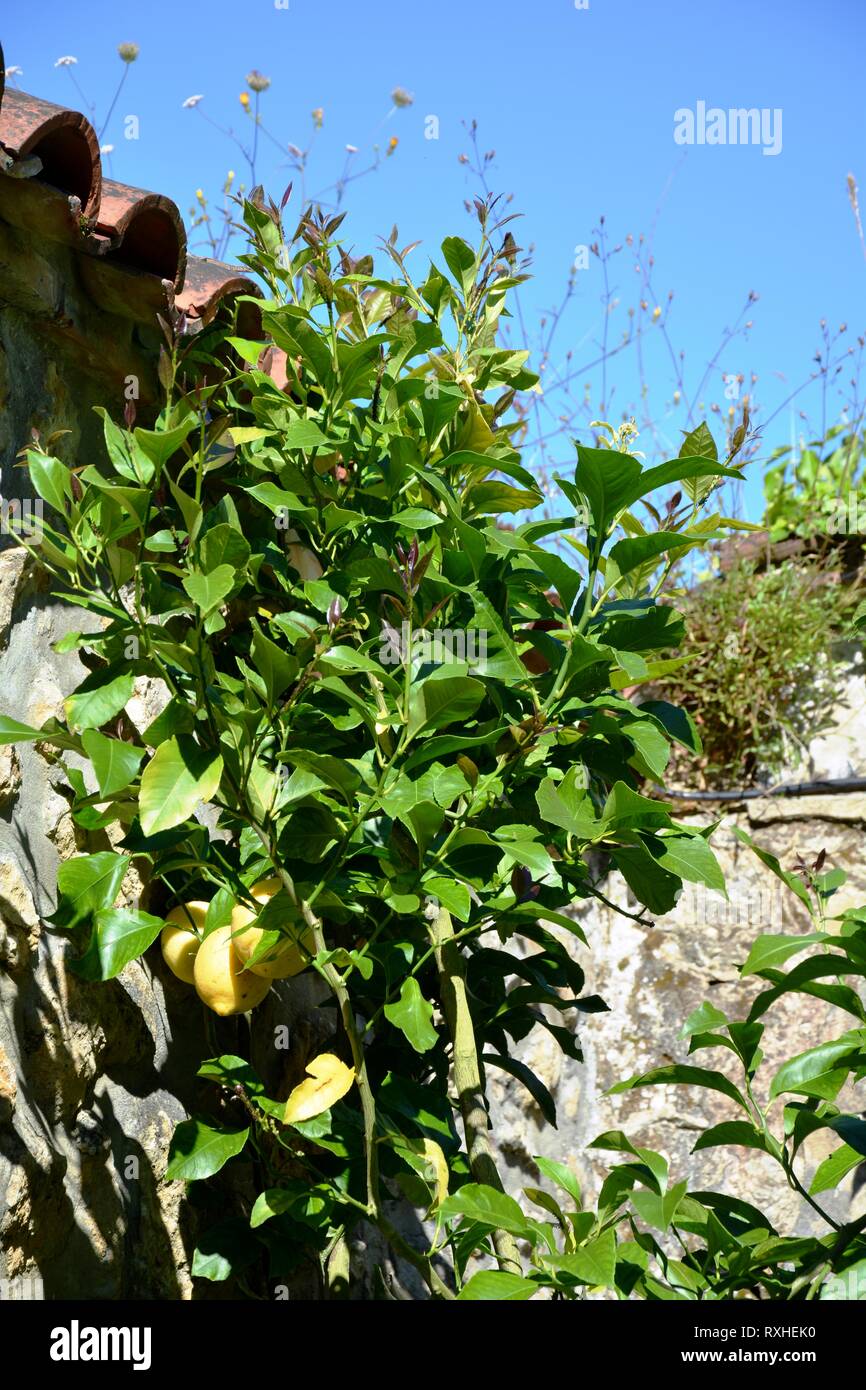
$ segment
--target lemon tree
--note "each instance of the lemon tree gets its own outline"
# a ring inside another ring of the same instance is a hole
[[[493,203],[478,204],[478,243],[453,236],[417,275],[393,233],[382,250],[386,274],[339,243],[339,219],[306,208],[293,235],[259,191],[243,208],[250,238],[246,261],[264,283],[261,336],[245,339],[215,325],[191,337],[169,322],[159,371],[165,398],[152,430],[103,415],[107,463],[70,466],[35,446],[26,455],[50,514],[33,555],[49,574],[55,598],[81,609],[88,621],[58,647],[87,653],[88,675],[66,701],[65,718],[34,730],[5,718],[0,739],[45,745],[66,773],[74,819],[84,833],[114,827],[113,849],[82,854],[60,868],[54,928],[70,935],[69,969],[92,981],[111,978],[152,946],[218,1016],[286,1007],[297,975],[315,973],[332,1007],[333,1039],[326,1052],[298,1059],[302,1079],[290,1096],[271,1096],[246,1056],[190,1057],[190,1069],[224,1091],[231,1124],[194,1116],[177,1127],[166,1174],[231,1189],[232,1164],[251,1162],[261,1189],[252,1206],[238,1188],[231,1217],[201,1241],[192,1270],[212,1280],[316,1260],[324,1286],[344,1276],[351,1231],[370,1222],[440,1299],[529,1298],[545,1287],[564,1297],[601,1287],[625,1296],[688,1296],[721,1275],[669,1257],[663,1242],[676,1217],[686,1232],[708,1231],[713,1257],[737,1246],[738,1216],[669,1184],[664,1160],[616,1135],[597,1141],[623,1156],[594,1211],[585,1211],[568,1165],[538,1159],[541,1174],[561,1192],[528,1190],[540,1216],[504,1192],[489,1128],[486,1077],[499,1069],[527,1088],[547,1122],[556,1122],[555,1099],[514,1049],[534,1029],[545,1029],[576,1064],[582,1058],[575,1020],[601,1008],[566,941],[584,943],[572,908],[601,894],[595,865],[608,861],[627,883],[642,921],[672,908],[684,879],[724,891],[707,832],[679,823],[661,793],[672,744],[700,747],[690,718],[642,689],[672,667],[684,624],[664,585],[673,563],[730,525],[711,505],[718,482],[739,473],[702,425],[667,463],[647,469],[620,431],[607,449],[578,445],[555,502],[543,496],[521,456],[518,397],[538,387],[524,352],[499,345],[497,327],[524,273]],[[429,1217],[430,1250],[410,1248],[389,1220],[386,1199],[399,1193]],[[144,728],[126,710],[141,678],[162,689],[166,707]],[[859,1022],[823,1059],[834,1073],[861,1065]],[[117,905],[133,866],[149,883],[148,909]],[[628,1082],[714,1084],[692,1066]],[[746,1126],[772,1144],[748,1105],[724,1139],[741,1142]],[[811,1087],[801,1126],[824,1121],[826,1096]],[[744,1057],[754,1033],[730,1027],[730,1044]],[[809,1267],[833,1272],[849,1240]],[[859,1128],[837,1126],[847,1148],[862,1153]],[[722,1022],[708,1017],[691,1024],[692,1042]],[[752,1239],[738,1266],[755,1279]]]

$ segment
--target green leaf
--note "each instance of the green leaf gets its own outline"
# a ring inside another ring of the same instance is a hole
[[[137,427],[134,432],[135,441],[144,453],[158,468],[162,467],[177,450],[197,423],[196,416],[191,413],[181,424],[170,429],[152,430]]]
[[[727,477],[742,479],[742,474],[739,469],[723,467],[713,459],[680,457],[644,471],[636,489],[628,498],[626,505],[630,506],[640,498],[647,496],[658,488],[673,483],[700,477],[722,478]]]
[[[625,576],[635,569],[671,550],[696,544],[700,538],[669,531],[660,531],[639,536],[627,538],[616,543],[609,551],[608,558],[613,560],[620,576]],[[606,579],[609,584],[610,574],[606,574]]]
[[[830,1275],[821,1286],[818,1298],[822,1301],[863,1301],[866,1297],[866,1259],[861,1259],[836,1273]]]
[[[711,1127],[700,1135],[692,1150],[694,1152],[716,1146],[732,1145],[754,1149],[767,1153],[774,1154],[774,1150],[768,1143],[765,1135],[748,1121],[728,1121]]]
[[[462,1186],[457,1193],[448,1197],[440,1206],[440,1215],[443,1220],[448,1220],[461,1216],[494,1229],[500,1229],[519,1236],[527,1236],[528,1230],[527,1220],[517,1202],[511,1197],[485,1184],[467,1183]]]
[[[469,891],[465,884],[456,880],[434,875],[423,880],[423,887],[426,893],[435,897],[454,916],[464,923],[468,921],[471,913],[471,899]]]
[[[651,716],[659,722],[671,738],[694,753],[701,753],[701,742],[692,716],[685,710],[664,701],[647,700],[636,707],[641,714]],[[664,666],[669,663],[659,663]]]
[[[129,857],[108,850],[90,855],[78,856],[62,862],[58,869],[57,882],[59,901],[58,908],[49,920],[61,929],[72,929],[102,909],[114,905],[130,862]]]
[[[840,1062],[858,1053],[858,1044],[850,1038],[843,1038],[833,1041],[829,1041],[795,1056],[783,1064],[774,1075],[769,1088],[769,1099],[773,1100],[784,1092],[802,1092],[805,1087],[811,1087],[819,1078],[836,1071]],[[807,1089],[806,1094],[815,1093]]]
[[[625,721],[622,726],[624,732],[634,746],[635,754],[628,762],[639,771],[661,784],[671,753],[670,741],[667,736],[659,730],[655,722],[649,719],[641,719],[632,721]]]
[[[401,990],[399,1001],[385,1005],[383,1011],[389,1022],[402,1031],[416,1052],[423,1053],[435,1046],[439,1038],[432,1025],[433,1007],[423,996],[418,981],[413,975],[404,980]]]
[[[67,721],[70,726],[81,730],[99,728],[122,711],[133,694],[135,677],[132,671],[113,676],[108,673],[100,671],[85,679],[77,691],[65,700],[64,705]]]
[[[34,742],[44,737],[40,731],[7,716],[0,716],[0,745],[14,744],[20,742]]]
[[[31,480],[39,496],[57,511],[65,514],[66,504],[72,494],[69,469],[58,459],[48,455],[44,455],[34,450],[26,450],[26,456]]]
[[[118,474],[134,482],[147,482],[152,478],[154,469],[151,460],[142,451],[134,436],[124,432],[115,424],[104,407],[96,406],[93,410],[102,417],[106,451],[113,467]]]
[[[248,1127],[240,1130],[229,1130],[216,1128],[199,1119],[193,1118],[177,1124],[170,1144],[168,1165],[166,1171],[166,1179],[190,1181],[208,1178],[220,1170],[228,1160],[240,1153],[246,1144],[250,1131]]]
[[[195,717],[193,707],[178,696],[172,696],[164,710],[147,726],[142,735],[144,742],[150,747],[155,748],[173,736],[184,733],[189,733],[195,728]]]
[[[478,1272],[467,1281],[458,1296],[458,1300],[469,1301],[522,1301],[530,1299],[538,1290],[537,1284],[518,1275],[505,1271],[486,1270]]]
[[[284,448],[291,449],[309,450],[318,448],[328,443],[327,437],[313,419],[296,418],[287,426],[282,435],[281,443]]]
[[[540,815],[544,821],[562,828],[579,840],[593,842],[603,838],[606,830],[606,821],[597,818],[594,806],[585,786],[582,767],[573,766],[559,783],[549,776],[541,783],[536,792],[536,801]]]
[[[778,966],[811,945],[827,941],[831,939],[826,933],[814,933],[793,935],[777,934],[761,934],[755,941],[741,970],[743,976],[759,973]]]
[[[631,1200],[634,1209],[645,1223],[663,1232],[667,1231],[676,1214],[678,1207],[688,1188],[688,1182],[681,1182],[662,1194],[646,1190],[640,1190],[633,1192]]]
[[[723,1074],[714,1070],[679,1064],[670,1064],[630,1078],[613,1086],[606,1094],[618,1094],[641,1086],[678,1084],[693,1085],[714,1090],[726,1095],[749,1113],[748,1104],[738,1088]]]
[[[408,725],[408,734],[415,735],[425,728],[442,728],[454,723],[462,723],[473,715],[484,698],[485,688],[481,681],[465,676],[453,676],[444,671],[434,673],[422,682],[413,686],[410,695],[410,709]]]
[[[655,1184],[655,1190],[661,1193],[665,1190],[668,1178],[668,1164],[666,1159],[655,1151],[635,1146],[622,1131],[606,1131],[587,1146],[592,1149],[603,1149],[630,1154],[640,1159],[647,1169]],[[626,1168],[630,1174],[636,1172],[635,1165],[627,1165],[613,1171],[622,1173]],[[646,1181],[646,1177],[642,1177],[641,1181]]]
[[[240,1083],[249,1095],[256,1097],[263,1096],[265,1092],[264,1083],[249,1063],[238,1056],[228,1054],[203,1062],[197,1071],[198,1076],[217,1082],[230,1089]]]
[[[829,1127],[843,1139],[847,1145],[866,1158],[866,1120],[856,1116],[848,1115],[841,1115],[829,1121]]]
[[[189,596],[202,613],[206,615],[219,606],[234,587],[236,575],[234,568],[227,564],[221,564],[208,574],[193,572],[183,578],[183,586]]]
[[[557,1271],[569,1274],[592,1287],[614,1288],[615,1282],[616,1256],[616,1241],[614,1231],[609,1229],[593,1241],[571,1254],[554,1257],[545,1257],[545,1263]]]
[[[449,268],[457,283],[465,292],[467,285],[471,283],[471,277],[475,263],[475,253],[472,248],[464,239],[456,236],[450,236],[445,238],[441,245],[442,253]]]
[[[423,1136],[435,1140],[447,1154],[456,1154],[460,1148],[450,1102],[444,1094],[428,1086],[423,1086],[406,1077],[388,1073],[380,1086],[377,1099],[380,1108],[397,1119],[400,1129],[405,1132],[404,1121],[408,1123],[411,1132],[417,1132]]]
[[[689,882],[702,883],[725,896],[725,880],[719,864],[705,839],[700,835],[686,836],[667,836],[660,838],[659,842],[664,848],[657,861],[666,870]]]
[[[493,515],[518,512],[533,508],[541,502],[543,496],[538,492],[516,488],[503,482],[494,480],[478,483],[468,489],[465,495],[465,504],[474,513],[485,515]]]
[[[683,442],[679,451],[680,457],[699,457],[714,461],[718,461],[718,453],[715,441],[706,423],[702,421],[695,429],[685,435]]]
[[[634,490],[642,471],[641,463],[636,458],[616,451],[577,445],[578,460],[574,475],[575,485],[589,503],[594,531],[600,538],[604,538],[615,516],[640,494],[639,485],[637,495]]]
[[[261,1252],[261,1247],[242,1218],[234,1217],[213,1227],[200,1239],[194,1251],[191,1272],[194,1277],[205,1278],[212,1282],[221,1282],[250,1265]]]
[[[708,1001],[704,1001],[688,1018],[684,1024],[679,1034],[680,1038],[686,1038],[696,1034],[727,1026],[727,1016]]]
[[[535,1155],[533,1160],[540,1172],[546,1177],[565,1191],[573,1200],[578,1209],[581,1204],[581,1194],[580,1185],[577,1178],[566,1165],[555,1160],[539,1155]]]
[[[654,799],[645,797],[634,791],[624,781],[616,781],[611,789],[604,806],[603,817],[608,822],[610,831],[630,829],[645,831],[650,829],[670,827],[672,823],[666,804]]]
[[[94,934],[87,951],[80,960],[71,962],[71,968],[83,978],[90,980],[106,980],[114,978],[132,960],[143,954],[158,936],[164,925],[164,920],[139,910],[106,907],[96,913]]]
[[[93,766],[100,792],[107,797],[126,788],[135,777],[146,751],[119,739],[108,738],[92,728],[83,732],[82,743]]]
[[[251,648],[252,662],[265,681],[269,706],[273,706],[276,700],[296,677],[298,673],[298,662],[294,656],[284,651],[261,631],[257,623],[252,621],[253,637]]]
[[[414,532],[432,528],[443,524],[444,518],[427,508],[411,507],[400,510],[392,515],[391,520],[394,524]]]
[[[863,1162],[863,1156],[848,1144],[844,1144],[818,1166],[809,1189],[810,1195],[815,1195],[834,1189],[849,1172]]]
[[[327,1223],[327,1217],[333,1206],[333,1201],[324,1189],[317,1190],[298,1180],[289,1180],[283,1187],[267,1189],[257,1197],[250,1216],[250,1227],[256,1229],[274,1217],[288,1213],[292,1219],[316,1227]]]
[[[200,566],[203,572],[211,572],[224,565],[228,565],[236,571],[243,570],[249,561],[251,552],[249,543],[234,526],[227,523],[220,523],[207,531],[201,539],[199,547]]]
[[[139,801],[140,821],[144,834],[149,836],[177,825],[189,818],[200,801],[209,801],[216,792],[222,775],[223,761],[219,754],[203,749],[188,735],[181,735],[161,743],[142,774]]]
[[[672,910],[676,904],[681,885],[680,879],[661,867],[645,843],[641,839],[630,845],[619,845],[612,849],[613,860],[638,900],[654,913],[664,914]]]

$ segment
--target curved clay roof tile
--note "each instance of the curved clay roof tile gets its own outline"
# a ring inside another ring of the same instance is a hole
[[[112,261],[154,274],[179,286],[183,284],[186,262],[186,234],[178,208],[170,198],[105,179],[97,219],[97,231],[109,239],[110,249],[107,254]]]
[[[82,114],[4,87],[4,57],[0,45],[0,148],[19,162],[36,157],[42,164],[36,173],[8,179],[0,172],[0,216],[29,232],[71,241],[82,254],[78,265],[90,296],[107,312],[142,322],[155,320],[171,300],[193,321],[208,324],[228,301],[242,295],[261,296],[258,286],[242,269],[205,258],[187,257],[186,232],[177,206],[169,198],[110,180],[103,182],[98,139],[91,123]],[[253,304],[239,306],[238,330],[244,337],[259,338],[262,318]],[[58,200],[54,189],[67,196]]]
[[[80,199],[82,215],[89,218],[95,215],[100,203],[102,180],[101,162],[97,136],[89,120],[83,115],[12,89],[4,91],[0,115],[0,144],[19,161],[36,156],[41,162],[41,168],[34,179]]]
[[[240,295],[260,296],[261,292],[254,282],[242,269],[204,258],[192,257],[188,263],[185,281],[175,300],[176,307],[192,318],[199,318],[205,325],[214,317],[224,300]],[[261,324],[260,316],[254,305],[240,305],[238,329],[241,336],[258,337]]]

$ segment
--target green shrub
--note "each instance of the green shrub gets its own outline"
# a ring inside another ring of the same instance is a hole
[[[827,726],[837,697],[834,652],[847,626],[853,603],[852,593],[840,585],[828,562],[783,563],[764,570],[745,562],[695,587],[683,602],[688,633],[679,654],[686,659],[665,693],[690,712],[699,728],[703,747],[699,764],[703,785],[718,789],[769,783],[799,763],[811,738]],[[695,785],[694,763],[687,767],[679,758],[678,775],[688,780],[682,785]]]
[[[828,431],[826,438],[801,450],[795,460],[789,445],[778,449],[771,455],[764,476],[765,515],[763,520],[773,542],[793,535],[812,538],[866,532],[866,436],[842,423]]]

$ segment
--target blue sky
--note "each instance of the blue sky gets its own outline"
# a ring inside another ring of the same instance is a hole
[[[611,247],[630,234],[651,238],[655,264],[642,341],[647,406],[639,401],[641,374],[634,348],[609,361],[605,383],[608,419],[647,409],[674,452],[687,419],[670,354],[685,351],[684,382],[691,405],[725,403],[723,375],[758,373],[756,397],[766,420],[812,369],[823,318],[832,332],[847,322],[846,344],[866,332],[866,264],[845,187],[849,170],[858,178],[866,205],[866,107],[861,84],[866,25],[864,0],[734,0],[712,5],[691,0],[590,0],[586,10],[569,0],[438,0],[435,5],[392,0],[293,0],[283,9],[270,0],[122,3],[117,0],[43,0],[38,8],[10,4],[0,24],[6,62],[24,69],[17,84],[39,96],[82,108],[71,70],[102,118],[122,70],[115,45],[131,39],[141,46],[104,138],[113,145],[112,176],[174,197],[186,215],[197,186],[216,194],[229,166],[249,181],[240,153],[202,118],[204,113],[249,141],[253,126],[237,99],[253,67],[272,79],[261,110],[277,142],[306,146],[317,106],[325,113],[311,159],[310,191],[330,185],[342,169],[347,142],[358,146],[357,167],[395,134],[400,144],[377,172],[349,186],[344,230],[360,252],[398,223],[402,241],[424,239],[415,257],[433,254],[444,235],[474,229],[462,203],[478,186],[458,156],[471,151],[462,120],[478,120],[480,150],[496,149],[486,174],[491,189],[513,195],[512,209],[526,214],[514,228],[521,246],[534,245],[535,279],[521,294],[524,323],[533,337],[540,312],[560,299],[577,246],[592,244],[602,213]],[[757,145],[676,145],[673,113],[702,101],[709,107],[782,110],[782,149],[770,157]],[[597,356],[604,329],[603,276],[592,256],[557,330],[549,371],[563,375],[567,349],[581,368]],[[609,267],[608,345],[617,344],[642,291],[632,252],[626,245]],[[821,391],[814,387],[767,424],[761,453],[811,428],[796,416],[803,407],[816,427],[822,411]],[[277,198],[290,177],[289,156],[261,137],[257,176]],[[747,310],[754,327],[722,348],[697,399],[697,385],[752,290],[761,297]],[[587,369],[571,384],[578,398],[589,381],[594,410],[602,395],[601,372]],[[550,388],[541,427],[550,433],[565,402]],[[828,424],[839,411],[838,385],[851,377],[851,359],[824,401]],[[745,494],[747,515],[760,512],[759,463]],[[414,95],[413,105],[394,111],[388,95],[398,84]],[[648,317],[657,303],[663,308],[667,340]],[[439,139],[425,139],[425,117],[438,117]],[[127,115],[138,117],[138,139],[123,138]],[[553,458],[568,461],[568,440],[553,443]],[[181,109],[185,97],[204,94],[198,110]],[[63,54],[79,59],[73,70],[54,67]]]

